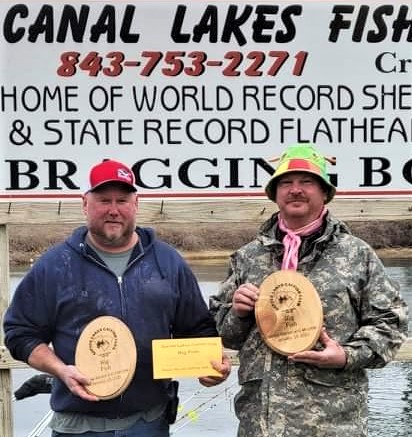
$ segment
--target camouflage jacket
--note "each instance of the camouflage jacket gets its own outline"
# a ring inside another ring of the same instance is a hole
[[[347,355],[347,363],[344,369],[322,369],[301,363],[289,363],[286,358],[269,349],[260,336],[253,313],[248,318],[239,318],[231,310],[234,291],[242,284],[249,282],[259,286],[265,277],[281,268],[283,245],[278,236],[276,213],[263,224],[256,238],[231,255],[228,277],[222,284],[218,293],[210,298],[210,309],[217,322],[217,327],[225,346],[239,351],[240,364],[238,374],[241,390],[235,398],[235,412],[240,421],[238,437],[328,437],[347,435],[358,437],[367,436],[367,395],[368,383],[365,369],[382,367],[393,359],[407,335],[407,307],[400,294],[398,285],[387,276],[384,266],[370,246],[360,239],[352,235],[344,223],[332,217],[329,213],[323,230],[313,237],[303,238],[299,254],[298,270],[312,282],[321,299],[324,317],[324,325],[329,335],[343,346]]]

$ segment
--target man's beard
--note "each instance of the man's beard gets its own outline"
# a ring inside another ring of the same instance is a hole
[[[101,245],[109,247],[114,248],[125,246],[129,243],[132,237],[134,230],[134,225],[129,225],[123,229],[121,233],[117,232],[107,232],[101,229],[97,229],[93,227],[90,227],[89,230],[94,237]]]

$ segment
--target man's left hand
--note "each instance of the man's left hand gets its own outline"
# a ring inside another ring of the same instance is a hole
[[[324,349],[320,351],[310,350],[296,353],[289,356],[288,359],[293,362],[301,362],[307,364],[316,366],[320,368],[335,368],[342,369],[346,364],[346,355],[342,346],[336,341],[329,337],[325,329],[323,329],[318,340],[324,345]]]
[[[217,385],[225,381],[229,377],[231,370],[231,361],[229,357],[225,354],[223,354],[221,363],[214,361],[211,362],[213,368],[219,372],[222,376],[206,376],[198,378],[200,383],[204,386],[209,387]]]

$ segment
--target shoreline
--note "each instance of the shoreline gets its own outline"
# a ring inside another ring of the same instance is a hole
[[[230,255],[235,251],[231,250],[215,250],[193,251],[182,251],[178,250],[187,262],[194,264],[211,265],[215,265],[217,264],[222,265],[229,264]],[[379,258],[388,260],[390,259],[411,260],[412,265],[412,248],[384,248],[375,250]],[[10,262],[11,271],[16,272],[29,268],[35,260],[35,258],[26,258],[24,255],[19,257],[20,262],[16,263]],[[22,262],[22,258],[27,260],[26,262]]]
[[[393,258],[408,259],[412,259],[412,248],[383,248],[381,249],[375,249],[376,252],[380,258],[392,259]]]
[[[202,251],[186,251],[180,252],[185,259],[191,261],[199,261],[210,262],[222,260],[228,260],[231,253],[233,253],[233,250],[225,250],[219,251],[207,250]],[[412,259],[412,248],[382,248],[378,249],[374,249],[380,258],[393,259]]]
[[[175,247],[188,261],[206,262],[228,261],[231,253],[255,238],[260,224],[230,223],[209,224],[199,223],[169,225],[161,224],[149,224],[148,226],[153,228],[159,238]],[[38,257],[52,246],[65,240],[75,228],[83,223],[63,225],[59,224],[37,225],[9,225],[9,263],[14,269],[32,264]],[[412,259],[412,219],[399,222],[388,222],[372,221],[347,223],[353,234],[361,238],[369,244],[381,258],[401,258]]]

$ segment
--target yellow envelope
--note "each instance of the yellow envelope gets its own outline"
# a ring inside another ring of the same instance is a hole
[[[211,360],[221,362],[222,358],[222,343],[220,337],[205,337],[201,338],[193,338],[152,340],[153,371],[154,379],[185,377],[216,376],[221,376],[211,365]]]

